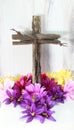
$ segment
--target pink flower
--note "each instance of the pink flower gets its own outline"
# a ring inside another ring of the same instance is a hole
[[[8,78],[7,77],[4,81],[4,86],[1,82],[0,85],[0,100],[2,103],[7,96],[6,92],[7,88],[9,90],[13,90],[11,88],[13,87],[14,83],[14,81],[13,81]]]
[[[67,92],[65,95],[67,99],[70,99],[74,100],[74,81],[72,80],[67,80],[65,86],[64,87],[64,91]]]
[[[26,87],[26,92],[27,90],[30,94],[34,94],[40,96],[43,94],[45,88],[40,86],[42,85],[39,83],[38,83],[33,84],[35,85],[31,84],[27,86]]]

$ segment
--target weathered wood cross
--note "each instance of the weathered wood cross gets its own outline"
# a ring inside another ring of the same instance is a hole
[[[40,51],[40,44],[47,44],[47,43],[51,44],[55,44],[64,45],[57,39],[60,38],[60,35],[52,34],[44,34],[40,33],[41,31],[41,17],[39,16],[33,16],[32,21],[32,30],[33,28],[32,32],[24,34],[23,34],[19,32],[14,29],[11,29],[17,33],[18,34],[14,34],[13,33],[12,38],[14,41],[13,40],[13,45],[17,45],[28,44],[32,44],[32,47],[33,51],[32,49],[33,57],[33,66],[32,71],[33,79],[33,83],[40,82],[41,80],[41,71],[40,58],[40,54],[41,56]],[[17,41],[18,40],[20,41]]]

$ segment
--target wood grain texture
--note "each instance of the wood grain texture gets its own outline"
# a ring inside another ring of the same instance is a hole
[[[39,82],[40,84],[41,80],[41,70],[40,57],[40,44],[37,43],[39,42],[37,42],[35,34],[40,33],[41,29],[41,21],[40,16],[33,16],[32,25],[33,32],[34,36],[34,41],[32,45],[32,51],[33,49],[32,53],[33,57],[32,55],[33,59],[33,65],[32,69],[33,77],[33,83],[35,83]]]

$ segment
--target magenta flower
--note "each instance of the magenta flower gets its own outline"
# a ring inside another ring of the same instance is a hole
[[[64,91],[67,93],[65,95],[67,99],[71,99],[74,100],[74,81],[72,80],[67,80],[65,86],[64,87]]]
[[[20,78],[20,81],[16,81],[14,85],[13,84],[13,89],[16,90],[18,90],[22,93],[23,90],[25,90],[25,87],[28,85],[30,85],[32,80],[31,79],[31,75],[25,76],[27,75],[23,76]]]
[[[41,85],[44,86],[46,91],[51,91],[53,88],[54,86],[56,88],[58,86],[57,81],[56,83],[54,78],[50,79],[50,78],[45,75],[47,74],[42,74],[41,77]]]
[[[20,80],[20,84],[25,90],[25,86],[29,85],[29,83],[30,85],[32,81],[31,76],[32,75],[27,75],[29,76],[22,76]]]

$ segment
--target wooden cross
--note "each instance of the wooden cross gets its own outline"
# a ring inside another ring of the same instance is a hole
[[[22,32],[16,31],[15,29],[11,29],[17,33],[18,34],[14,34],[13,33],[12,38],[14,41],[13,40],[13,45],[17,45],[28,44],[32,44],[32,47],[33,51],[32,49],[33,61],[32,73],[33,77],[33,83],[40,82],[41,82],[41,77],[40,79],[41,75],[41,70],[40,57],[41,53],[40,52],[40,44],[47,44],[47,43],[51,44],[55,44],[64,45],[57,39],[60,38],[60,35],[52,34],[42,34],[41,31],[41,17],[39,16],[33,16],[32,21],[32,32],[29,32],[25,34],[20,33]],[[17,41],[18,40],[20,41]]]

